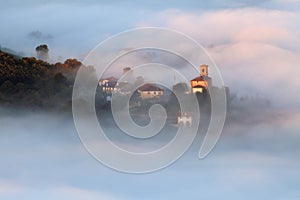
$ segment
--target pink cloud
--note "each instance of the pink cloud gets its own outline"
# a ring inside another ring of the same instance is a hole
[[[222,72],[225,83],[229,85],[232,90],[240,91],[246,88],[252,88],[262,94],[272,97],[275,101],[279,101],[283,100],[285,104],[294,103],[300,101],[300,96],[290,91],[296,91],[300,89],[300,84],[298,75],[300,71],[299,65],[300,61],[300,26],[297,25],[300,18],[300,14],[294,12],[256,8],[240,8],[238,9],[233,9],[192,12],[187,13],[179,10],[167,10],[159,14],[152,19],[143,22],[138,25],[162,26],[177,30],[189,35],[196,39],[199,43],[204,45],[213,59],[217,64]]]
[[[0,179],[0,197],[3,196],[8,196],[17,195],[25,191],[25,188],[22,186],[12,181],[3,179]]]

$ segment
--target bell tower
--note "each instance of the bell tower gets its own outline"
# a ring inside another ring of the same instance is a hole
[[[208,76],[208,65],[201,65],[200,68],[200,76]]]

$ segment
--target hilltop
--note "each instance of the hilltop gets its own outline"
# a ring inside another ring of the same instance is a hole
[[[68,59],[63,63],[50,64],[47,62],[31,57],[18,57],[6,52],[0,51],[0,105],[5,107],[20,108],[41,109],[52,110],[63,109],[71,106],[72,86],[77,72],[82,63],[75,59]],[[86,68],[89,72],[93,72],[93,69],[91,67]]]

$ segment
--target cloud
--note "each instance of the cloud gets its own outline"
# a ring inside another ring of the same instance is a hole
[[[13,181],[4,179],[0,179],[0,197],[7,196],[11,196],[18,195],[25,191],[26,190],[25,187],[24,187]]]
[[[47,43],[50,49],[52,60],[62,60],[68,57],[78,57],[78,55],[85,55],[100,42],[109,36],[130,28],[145,26],[159,26],[178,30],[195,38],[199,43],[203,44],[219,67],[223,75],[225,83],[235,92],[242,92],[246,93],[252,91],[253,95],[257,93],[268,96],[276,101],[284,100],[283,104],[292,104],[297,105],[300,99],[295,93],[300,87],[297,75],[300,69],[297,67],[300,60],[300,28],[299,24],[300,16],[297,2],[289,0],[287,2],[282,0],[264,1],[246,1],[242,3],[234,0],[224,1],[230,6],[226,6],[221,1],[216,0],[211,3],[194,3],[190,1],[184,5],[178,1],[173,4],[155,2],[153,6],[143,6],[133,3],[123,5],[118,1],[111,3],[96,2],[92,0],[86,3],[78,2],[66,4],[68,1],[58,2],[27,0],[28,5],[24,3],[17,6],[12,6],[16,3],[8,3],[4,5],[8,8],[1,12],[0,19],[3,28],[0,34],[1,45],[19,51],[27,52],[27,55],[35,56],[34,48],[41,43]],[[44,13],[56,13],[53,17]],[[126,65],[134,61],[129,60]],[[49,41],[49,36],[54,36]],[[27,36],[31,32],[32,37]],[[254,7],[246,7],[250,5]]]
[[[286,11],[275,10],[256,8],[243,8],[239,9],[234,9],[216,10],[193,12],[187,12],[180,10],[165,10],[147,21],[142,21],[137,25],[148,26],[155,25],[177,29],[199,40],[202,44],[211,45],[215,45],[245,41],[258,42],[267,42],[279,46],[283,46],[292,42],[296,41],[295,47],[299,47],[297,45],[300,41],[297,36],[298,36],[300,27],[295,27],[295,23],[299,18],[299,14]]]
[[[0,156],[4,164],[0,166],[0,198],[14,200],[24,199],[33,200],[63,200],[67,199],[81,200],[150,199],[196,199],[200,196],[206,199],[218,199],[226,197],[228,199],[261,199],[261,195],[266,195],[263,199],[277,199],[277,193],[294,198],[299,194],[299,158],[299,114],[296,110],[292,113],[286,112],[279,118],[277,114],[280,110],[272,109],[272,114],[246,115],[239,116],[239,120],[232,119],[227,123],[221,138],[211,154],[204,161],[196,158],[202,141],[196,140],[191,148],[177,162],[165,169],[154,173],[139,175],[134,175],[117,172],[104,166],[92,158],[83,147],[76,133],[72,119],[66,116],[53,114],[13,112],[9,110],[6,115],[0,115],[1,130],[0,139]],[[134,140],[117,140],[122,138],[116,135],[121,131],[117,128],[111,127],[108,132],[119,147],[130,148],[134,144],[133,148],[148,151],[147,141],[139,141],[137,145]],[[164,145],[168,140],[163,136],[161,141]],[[254,110],[250,105],[249,110]],[[236,197],[236,191],[240,191]]]
[[[49,34],[45,34],[37,30],[38,31],[30,31],[32,32],[28,33],[28,37],[32,38],[33,39],[40,40],[44,41],[42,40],[49,40],[53,39],[53,36]]]
[[[300,0],[276,0],[273,2],[284,3],[300,3]]]
[[[300,83],[297,78],[300,70],[297,66],[300,61],[300,26],[297,25],[300,19],[300,15],[296,12],[257,8],[240,8],[236,9],[213,10],[194,12],[187,12],[180,10],[166,10],[158,14],[157,16],[145,21],[141,21],[137,26],[160,26],[182,31],[182,32],[191,36],[206,48],[219,67],[223,75],[225,82],[235,91],[256,91],[255,93],[263,94],[282,104],[288,104],[293,102],[295,106],[299,102],[300,97],[293,92],[300,89]]]
[[[52,190],[52,192],[56,198],[63,199],[83,200],[87,199],[92,200],[117,200],[116,198],[110,195],[95,191],[87,190],[73,187],[69,186],[61,186],[63,187],[58,187]]]
[[[7,9],[0,11],[0,22],[2,25],[0,36],[0,45],[11,48],[17,51],[24,51],[28,55],[34,55],[34,50],[36,46],[42,43],[47,43],[50,49],[52,58],[61,55],[64,57],[72,57],[89,51],[90,50],[109,35],[125,30],[132,27],[137,17],[145,14],[137,12],[134,7],[128,8],[128,4],[120,7],[108,4],[82,4],[72,3],[68,4],[61,2],[34,3],[27,5],[22,2],[19,6],[7,6]],[[53,16],[51,13],[55,13]]]

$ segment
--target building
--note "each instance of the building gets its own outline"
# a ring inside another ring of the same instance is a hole
[[[138,92],[139,92],[141,98],[143,99],[147,99],[160,98],[162,95],[163,97],[164,91],[160,88],[158,87],[154,84],[146,84],[142,85],[142,86],[138,88]]]
[[[178,126],[183,125],[183,127],[191,127],[192,123],[192,113],[188,112],[180,113],[179,111],[177,118],[177,122]]]
[[[212,80],[208,75],[208,65],[201,65],[200,68],[200,76],[196,77],[190,81],[191,93],[204,93],[205,90],[208,91],[208,89],[211,85],[212,87]]]
[[[117,79],[114,77],[107,77],[109,78],[102,79],[99,81],[99,85],[101,89],[102,92],[111,94],[113,92],[117,92],[118,88],[117,85],[118,87],[118,79]]]

